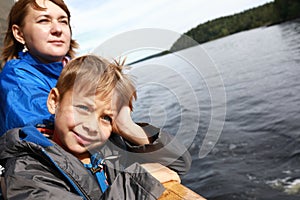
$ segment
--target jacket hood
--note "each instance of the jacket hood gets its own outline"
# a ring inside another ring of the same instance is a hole
[[[21,155],[27,154],[28,151],[32,151],[35,149],[41,149],[41,147],[47,147],[52,146],[54,145],[33,126],[27,126],[23,128],[17,128],[7,131],[4,135],[0,137],[0,160],[18,156]]]

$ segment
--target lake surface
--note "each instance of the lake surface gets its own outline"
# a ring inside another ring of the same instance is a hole
[[[179,139],[188,147],[193,159],[192,168],[182,179],[182,183],[208,199],[220,199],[224,200],[241,199],[272,199],[289,200],[300,199],[300,49],[300,19],[278,25],[249,30],[181,51],[173,55],[168,55],[138,63],[133,66],[132,73],[137,76],[138,92],[138,99],[134,106],[136,110],[133,114],[135,121],[146,121],[161,127]]]

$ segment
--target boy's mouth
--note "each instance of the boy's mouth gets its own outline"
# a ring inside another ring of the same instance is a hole
[[[75,137],[78,143],[79,143],[85,146],[90,145],[92,143],[93,143],[94,140],[92,139],[79,134],[73,131]]]

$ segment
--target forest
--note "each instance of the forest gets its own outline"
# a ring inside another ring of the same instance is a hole
[[[248,30],[259,27],[263,26],[267,26],[280,23],[300,17],[300,0],[277,0],[254,8],[232,15],[215,19],[199,25],[185,33],[174,43],[169,51],[161,53],[165,54],[169,52],[173,52],[213,40],[232,34],[242,31]]]

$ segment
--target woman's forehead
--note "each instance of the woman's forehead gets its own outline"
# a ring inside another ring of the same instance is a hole
[[[44,10],[39,9],[37,8],[32,7],[34,6],[29,6],[29,12],[38,13],[52,14],[68,17],[66,12],[58,5],[52,2],[53,1],[45,0],[36,0],[36,4],[37,3],[39,7],[44,8],[46,9]]]

